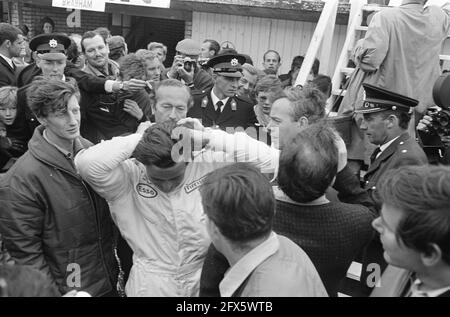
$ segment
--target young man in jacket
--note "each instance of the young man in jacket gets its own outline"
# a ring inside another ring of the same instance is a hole
[[[62,295],[72,290],[85,291],[94,296],[112,296],[116,294],[117,268],[113,250],[113,227],[107,203],[86,184],[77,173],[73,161],[74,155],[80,150],[90,146],[89,142],[80,137],[80,121],[79,92],[75,83],[56,79],[35,80],[31,85],[28,96],[28,103],[41,124],[35,131],[29,145],[29,151],[25,153],[0,181],[0,230],[3,234],[5,245],[13,258],[18,264],[31,266],[46,274],[58,288]]]

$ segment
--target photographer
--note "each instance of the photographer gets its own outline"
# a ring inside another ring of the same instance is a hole
[[[201,52],[201,48],[199,44],[191,39],[184,39],[177,44],[176,48],[177,54],[174,59],[173,66],[169,69],[167,74],[168,78],[178,79],[190,88],[192,92],[196,91],[200,92],[208,90],[212,88],[214,84],[212,77],[203,69],[197,63]]]
[[[430,108],[426,115],[421,119],[417,127],[420,143],[428,157],[431,164],[441,164],[450,165],[450,90],[450,78],[449,74],[444,74],[438,78],[433,88],[433,98],[436,105]]]

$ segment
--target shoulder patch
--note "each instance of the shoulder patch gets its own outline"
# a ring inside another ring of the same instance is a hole
[[[157,197],[158,193],[157,192],[154,188],[147,184],[141,183],[139,183],[136,187],[136,189],[140,196],[144,197],[145,198],[153,198]]]

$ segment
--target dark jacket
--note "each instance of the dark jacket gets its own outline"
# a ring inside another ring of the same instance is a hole
[[[88,186],[77,173],[72,161],[45,140],[42,134],[44,129],[42,126],[37,128],[29,144],[29,151],[21,157],[15,165],[0,180],[0,227],[6,247],[17,264],[33,266],[48,276],[58,287],[62,294],[74,289],[85,291],[96,297],[114,293],[118,271],[113,250],[113,226],[107,203]],[[90,145],[86,140],[81,139],[76,143],[78,151]],[[77,282],[76,272],[79,272],[79,285],[70,282]]]
[[[409,165],[423,165],[428,164],[428,159],[424,152],[417,142],[406,133],[404,133],[397,139],[384,151],[380,155],[370,166],[364,178],[365,182],[364,187],[375,202],[379,202],[379,196],[377,192],[377,184],[382,176],[389,170]],[[380,210],[380,206],[378,206],[378,210]]]
[[[15,69],[11,68],[11,67],[0,55],[0,88],[6,86],[16,86],[16,73]]]
[[[194,95],[194,105],[188,112],[188,117],[202,119],[202,124],[206,127],[219,126],[221,130],[226,130],[226,128],[232,128],[241,127],[245,129],[249,127],[253,127],[257,121],[253,106],[247,100],[237,96],[229,98],[222,112],[217,120],[215,120],[216,116],[215,108],[212,101],[211,94],[211,89],[200,94]]]

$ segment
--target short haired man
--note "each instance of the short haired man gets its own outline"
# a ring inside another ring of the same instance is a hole
[[[220,50],[220,44],[216,41],[211,39],[208,39],[204,40],[201,46],[201,58],[207,61],[218,54]]]
[[[378,185],[380,194],[383,204],[380,215],[373,223],[373,227],[378,231],[384,251],[384,258],[390,266],[386,270],[380,281],[380,288],[373,291],[372,296],[414,297],[450,297],[450,211],[448,207],[450,203],[450,168],[442,166],[406,166],[385,175]]]
[[[282,91],[281,83],[277,76],[273,75],[267,75],[259,79],[254,90],[257,102],[257,103],[254,107],[254,111],[259,125],[263,127],[267,127],[269,123],[270,119],[270,114],[273,100],[273,97],[281,93]]]
[[[363,114],[363,121],[361,125],[361,129],[367,136],[369,141],[377,147],[371,157],[371,163],[367,172],[364,178],[364,188],[369,194],[374,202],[378,202],[378,182],[382,176],[401,166],[410,165],[425,165],[429,162],[424,152],[417,142],[407,132],[413,109],[418,105],[418,101],[369,84],[363,84],[365,92],[365,98],[361,107],[354,112]],[[365,266],[376,262],[383,270],[386,264],[382,256],[382,249],[378,240],[374,240],[368,247],[363,258],[363,268],[361,280],[363,289],[362,290],[367,292],[371,290],[365,286],[370,273]],[[378,213],[381,206],[377,206]]]
[[[245,63],[242,66],[242,76],[239,82],[238,93],[238,95],[242,97],[247,98],[253,102],[255,98],[254,91],[258,78],[258,70],[253,66],[249,64]]]
[[[201,51],[200,45],[195,41],[191,39],[185,39],[177,43],[176,50],[176,55],[172,66],[167,73],[168,78],[176,79],[181,81],[193,91],[193,92],[198,93],[208,90],[215,84],[210,74],[199,66],[198,61]]]
[[[119,71],[119,65],[109,59],[109,54],[110,52],[109,47],[102,36],[100,34],[93,31],[89,31],[84,34],[81,42],[83,54],[85,55],[86,59],[86,65],[83,71],[99,77],[109,77],[109,79],[116,79],[118,75]]]
[[[62,295],[73,289],[86,291],[94,296],[107,296],[117,294],[116,287],[118,269],[114,254],[113,227],[107,204],[79,177],[74,165],[73,158],[78,151],[92,145],[80,137],[80,107],[78,103],[80,96],[75,83],[52,79],[41,79],[33,82],[28,93],[28,104],[41,124],[36,130],[29,144],[29,149],[5,175],[0,181],[0,212],[1,216],[0,227],[7,249],[18,264],[32,266],[43,272],[58,288]]]
[[[311,125],[292,137],[283,148],[280,157],[278,180],[279,187],[274,191],[277,202],[276,214],[274,218],[274,230],[278,233],[290,238],[308,254],[320,275],[329,295],[337,296],[341,282],[345,279],[347,271],[352,262],[372,239],[373,231],[370,225],[373,217],[369,209],[359,204],[349,204],[336,201],[330,201],[326,196],[326,192],[333,184],[337,176],[338,168],[338,150],[336,146],[336,133],[330,128],[321,123]]]
[[[207,66],[213,70],[214,85],[213,88],[195,96],[194,105],[187,116],[200,119],[205,127],[215,127],[224,130],[228,128],[235,128],[239,127],[245,129],[255,124],[256,118],[253,110],[253,106],[248,100],[236,95],[238,91],[239,82],[242,76],[242,65],[245,61],[244,57],[240,55],[219,55],[209,60]]]
[[[240,163],[222,168],[207,175],[201,189],[202,202],[206,216],[206,224],[208,233],[217,250],[226,257],[231,266],[220,284],[220,296],[227,297],[326,297],[327,293],[313,264],[305,252],[288,238],[276,234],[272,229],[272,224],[275,213],[275,200],[271,185],[266,177],[257,169],[249,164]]]
[[[27,43],[25,38],[22,33],[20,29],[14,26],[7,23],[0,23],[0,88],[4,86],[16,86],[16,66],[13,61],[13,57],[19,57],[21,50],[25,49]]]
[[[124,120],[123,116],[127,117],[131,115],[136,118],[136,115],[128,113],[133,109],[124,109],[117,99],[117,95],[104,93],[104,92],[96,94],[83,92],[81,103],[82,111],[83,109],[82,132],[83,136],[92,142],[95,143],[117,136],[130,133],[130,126],[123,123],[129,120]],[[115,62],[109,59],[109,49],[107,44],[104,39],[100,34],[93,31],[89,31],[84,34],[81,42],[84,54],[86,58],[86,67],[82,70],[89,74],[102,78],[110,80],[117,80],[119,76],[120,70],[119,65]],[[142,120],[142,113],[140,113],[138,120]],[[133,103],[133,108],[137,109]],[[135,127],[132,132],[135,132],[136,124]],[[128,118],[133,120],[135,118]]]
[[[269,50],[264,54],[263,59],[263,65],[264,71],[270,71],[276,75],[277,75],[278,71],[281,66],[281,59],[280,55],[277,51],[273,50]]]

